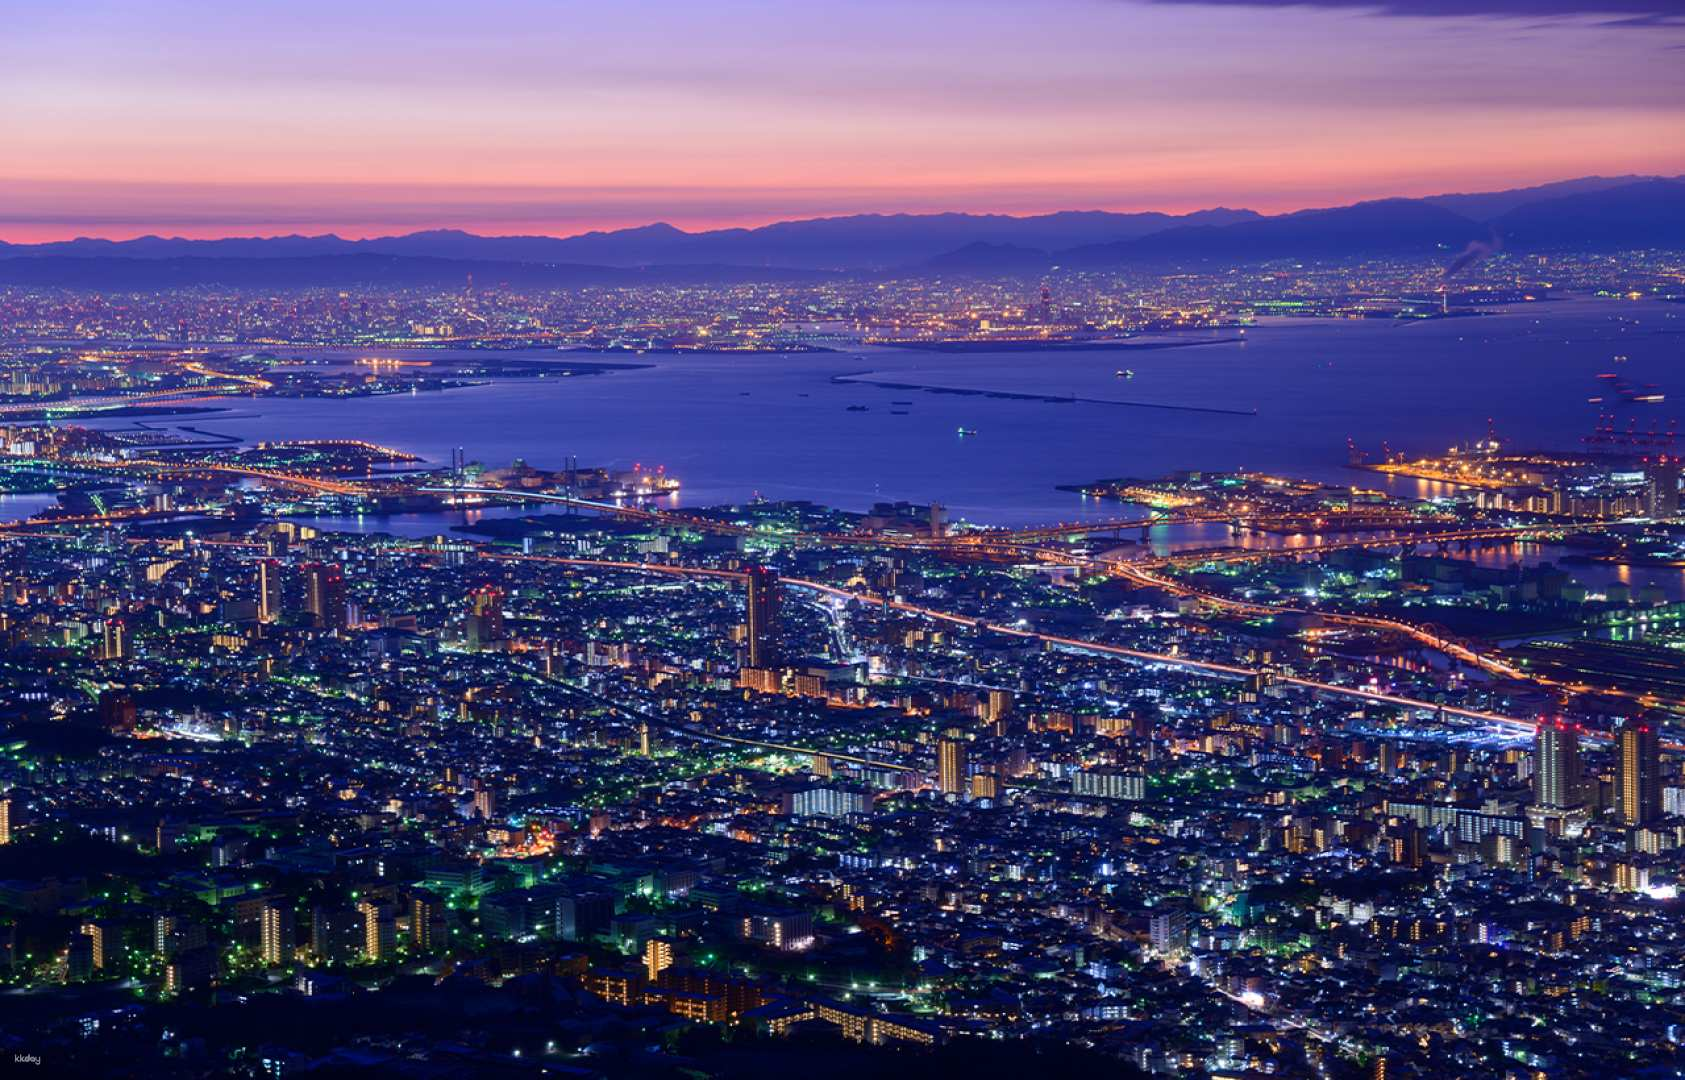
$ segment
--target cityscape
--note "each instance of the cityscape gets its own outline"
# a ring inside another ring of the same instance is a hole
[[[920,0],[880,39],[827,12],[652,3],[666,23],[641,42],[631,13],[577,12],[566,73],[514,74],[576,14],[520,1],[470,30],[428,10],[315,11],[352,47],[389,28],[423,67],[461,50],[461,105],[383,55],[354,77],[306,55],[315,39],[267,14],[162,3],[156,20],[22,19],[19,39],[50,56],[81,26],[108,67],[72,78],[22,54],[6,83],[63,100],[7,135],[21,162],[0,172],[0,1064],[22,1076],[699,1078],[892,1075],[1550,1079],[1685,1076],[1685,161],[1678,11],[1645,0],[1283,5],[1264,0],[1053,3],[1011,48],[1012,12],[983,3],[972,27]],[[1154,96],[1081,37],[1152,32],[1176,55],[1218,63],[1204,84],[1145,60],[1190,97],[1167,106],[1209,150],[1184,157],[1152,124],[1067,152],[1068,115],[1027,121],[1006,89],[1080,112]],[[1395,146],[1291,128],[1304,63],[1345,94],[1314,109],[1333,126],[1391,115],[1373,95],[1420,94]],[[523,179],[556,163],[505,125],[542,116],[600,154],[565,185]],[[1304,153],[1296,181],[1258,164],[1229,113],[1243,107]],[[805,101],[813,120],[769,148],[742,88]],[[163,80],[104,39],[125,33],[167,58],[192,41],[208,68]],[[983,152],[1004,117],[1046,154],[1041,181]],[[237,55],[250,79],[228,99],[274,106],[246,132],[207,93]],[[1564,116],[1516,99],[1549,92],[1604,124],[1574,157]],[[137,136],[86,103],[131,94],[160,110]],[[412,155],[474,146],[481,168],[433,178]],[[1480,131],[1509,173],[1438,140],[1455,123]],[[394,93],[415,93],[411,116],[342,146]],[[1414,87],[1446,58],[1469,65],[1462,97]],[[902,50],[941,42],[975,56],[920,69]],[[1512,36],[1517,75],[1475,63]]]

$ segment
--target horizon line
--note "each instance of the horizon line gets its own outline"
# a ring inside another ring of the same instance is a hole
[[[1423,194],[1379,194],[1295,204],[1288,208],[1258,210],[1246,205],[1252,199],[1221,199],[1189,209],[1169,209],[1136,203],[1126,210],[1099,205],[1064,204],[1055,209],[962,209],[952,205],[941,208],[822,210],[747,218],[699,216],[682,225],[683,213],[634,219],[601,213],[592,223],[547,229],[537,214],[524,221],[514,205],[502,220],[461,222],[446,214],[431,222],[380,221],[375,214],[352,212],[369,220],[363,225],[347,220],[321,220],[338,215],[298,211],[274,222],[255,221],[231,207],[198,223],[159,218],[149,222],[132,217],[87,214],[0,216],[0,243],[15,248],[82,242],[119,244],[145,240],[200,243],[225,241],[334,240],[357,243],[403,238],[426,233],[457,233],[481,239],[537,239],[561,241],[663,227],[688,236],[731,231],[752,231],[776,225],[861,218],[925,218],[961,216],[1022,220],[1081,214],[1128,216],[1159,214],[1174,218],[1221,211],[1255,214],[1267,218],[1395,200],[1423,200],[1503,193],[1586,181],[1655,180],[1685,182],[1685,174],[1653,173],[1591,173],[1495,187],[1466,187]],[[581,218],[591,216],[591,207],[581,206]],[[501,224],[512,231],[495,231]]]

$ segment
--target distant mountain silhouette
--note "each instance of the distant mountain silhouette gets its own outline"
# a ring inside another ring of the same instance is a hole
[[[1046,250],[1015,245],[976,242],[932,258],[909,269],[937,274],[980,275],[1014,275],[1035,273],[1047,270],[1053,263],[1053,257]]]
[[[1081,247],[1055,255],[1062,265],[1093,267],[1135,262],[1195,260],[1251,261],[1284,258],[1321,258],[1389,254],[1430,255],[1446,249],[1456,250],[1483,233],[1480,226],[1472,220],[1422,200],[1388,199],[1339,208],[1310,210],[1230,225],[1171,229],[1121,243]]]
[[[1572,194],[1522,205],[1499,217],[1493,224],[1510,248],[1521,250],[1609,250],[1643,248],[1679,248],[1685,245],[1685,183],[1675,180],[1650,179],[1608,189]]]
[[[1685,183],[1679,178],[1588,177],[1509,191],[1388,199],[1265,217],[1251,211],[1219,208],[1182,215],[1069,211],[1025,217],[957,213],[860,215],[781,222],[761,227],[688,232],[665,223],[565,237],[525,236],[487,237],[449,228],[357,241],[331,235],[189,240],[150,236],[128,241],[85,239],[30,245],[0,244],[0,283],[139,290],[211,283],[290,286],[374,283],[421,285],[461,283],[472,272],[477,282],[529,285],[684,281],[807,280],[837,272],[1033,275],[1055,265],[1078,268],[1294,258],[1333,259],[1384,255],[1446,257],[1497,231],[1512,250],[1605,250],[1648,247],[1685,248]]]
[[[1255,212],[1220,208],[1180,216],[1157,213],[1122,214],[1096,211],[1072,211],[1028,217],[955,213],[933,214],[861,215],[782,222],[753,229],[727,229],[688,233],[666,223],[562,238],[534,236],[484,237],[456,230],[434,230],[355,242],[331,236],[202,241],[149,237],[120,242],[84,239],[34,245],[0,245],[0,255],[247,258],[359,254],[529,262],[558,262],[627,267],[667,264],[709,264],[830,269],[878,269],[917,263],[971,243],[1010,244],[1047,250],[1136,237],[1179,225],[1219,225],[1257,219]]]
[[[587,285],[690,284],[754,281],[820,281],[836,276],[829,272],[797,269],[703,265],[668,265],[644,268],[609,267],[572,264],[429,258],[397,255],[353,254],[258,258],[234,257],[184,257],[132,258],[50,255],[21,258],[0,258],[0,284],[46,286],[121,291],[148,291],[198,286],[301,288],[370,286],[461,288],[471,275],[477,285],[540,288]]]
[[[1497,192],[1428,196],[1424,200],[1479,222],[1489,222],[1524,205],[1565,196],[1603,191],[1654,178],[1632,175],[1617,177],[1586,177]]]

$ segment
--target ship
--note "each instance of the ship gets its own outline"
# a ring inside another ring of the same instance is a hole
[[[1623,377],[1613,373],[1603,373],[1596,376],[1599,381],[1606,384],[1608,389],[1605,393],[1589,398],[1588,403],[1600,404],[1611,403],[1610,393],[1614,394],[1614,400],[1622,404],[1660,404],[1665,402],[1665,395],[1656,384],[1635,385]]]

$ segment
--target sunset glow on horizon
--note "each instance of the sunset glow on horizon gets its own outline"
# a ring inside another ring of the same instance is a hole
[[[18,242],[155,234],[197,237],[334,233],[354,238],[433,228],[557,235],[665,221],[689,230],[847,213],[964,211],[1027,214],[1073,209],[1186,211],[1224,204],[1275,212],[1382,197],[1515,187],[1588,174],[1685,173],[1685,28],[1670,21],[1631,26],[1652,4],[1495,3],[1509,14],[1418,18],[1325,0],[1314,7],[1068,0],[1042,4],[940,1],[791,6],[748,0],[722,5],[545,3],[328,5],[310,0],[284,7],[78,4],[14,13],[0,49],[0,93],[23,106],[0,115],[0,239]],[[103,25],[97,40],[83,33],[91,16]]]

